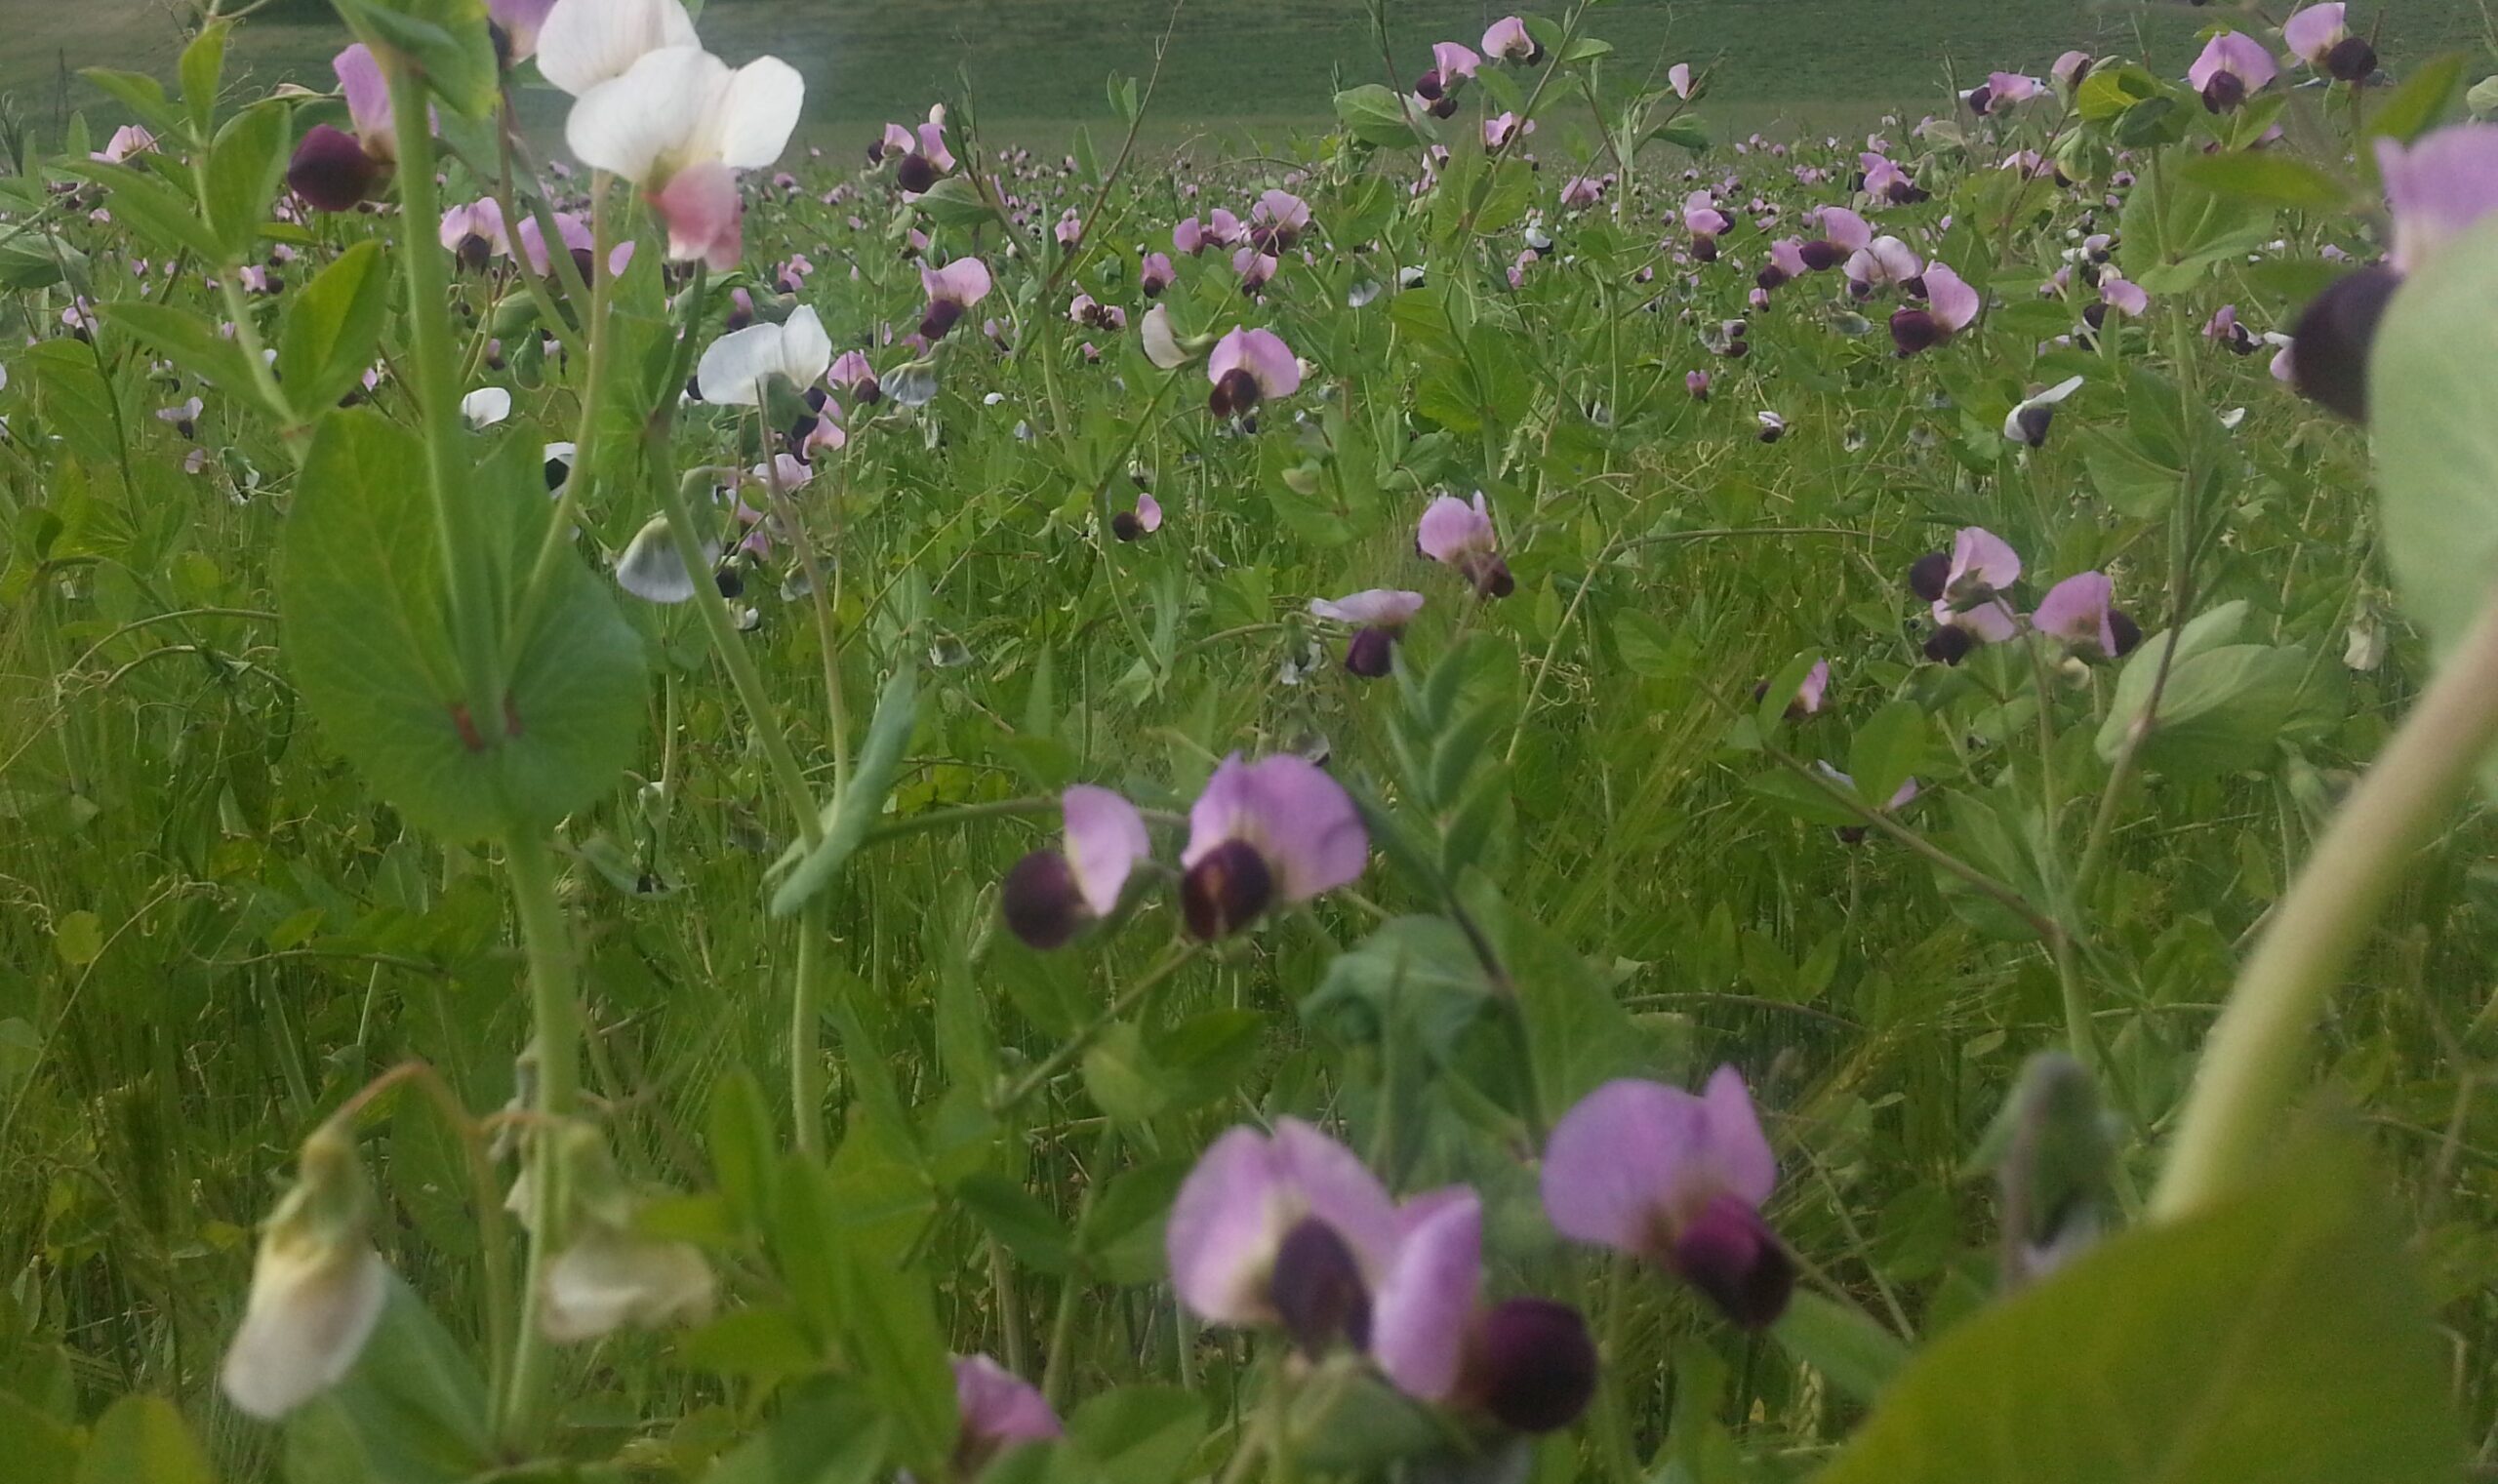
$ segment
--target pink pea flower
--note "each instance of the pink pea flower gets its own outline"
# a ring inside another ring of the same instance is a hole
[[[1299,197],[1279,189],[1268,189],[1252,208],[1247,238],[1262,254],[1279,255],[1294,248],[1310,223],[1310,208]]]
[[[91,152],[91,160],[107,163],[121,163],[133,155],[154,149],[156,142],[154,136],[143,127],[134,124],[118,127],[109,138],[103,150]]]
[[[1602,182],[1593,177],[1575,176],[1565,182],[1559,201],[1565,209],[1576,211],[1591,208],[1600,201],[1603,191]]]
[[[1392,670],[1392,649],[1403,628],[1424,606],[1425,596],[1415,591],[1372,588],[1338,599],[1313,599],[1309,608],[1313,618],[1346,624],[1354,628],[1344,661],[1347,671],[1366,679],[1381,678]]]
[[[1784,712],[1786,719],[1795,721],[1819,713],[1823,708],[1832,673],[1829,660],[1818,660],[1799,684]],[[1754,688],[1755,701],[1765,698],[1768,682],[1764,681]]]
[[[1176,281],[1176,270],[1171,259],[1165,254],[1157,252],[1146,255],[1141,263],[1139,281],[1140,291],[1148,299],[1157,298]]]
[[[862,404],[872,405],[880,399],[881,391],[875,372],[864,352],[855,349],[844,352],[830,363],[826,375],[827,383]]]
[[[2357,83],[2368,78],[2377,69],[2378,56],[2367,38],[2351,34],[2345,25],[2346,8],[2341,2],[2311,6],[2294,14],[2283,25],[2283,37],[2291,52],[2314,70],[2338,82]]]
[[[989,293],[993,280],[984,261],[976,258],[960,258],[941,268],[921,267],[922,284],[929,301],[917,333],[931,343],[943,338],[968,309],[979,303]]]
[[[1118,512],[1112,516],[1111,529],[1114,537],[1121,541],[1133,541],[1161,529],[1164,517],[1162,507],[1149,492],[1140,492],[1134,510]]]
[[[1542,49],[1520,18],[1512,16],[1496,20],[1486,31],[1481,39],[1481,50],[1484,57],[1495,61],[1514,61],[1532,64],[1542,57]]]
[[[445,210],[439,224],[438,240],[445,250],[451,252],[463,269],[480,273],[494,257],[509,254],[509,243],[500,204],[490,196]]]
[[[1182,856],[1184,915],[1191,934],[1204,941],[1226,937],[1251,924],[1271,905],[1299,903],[1357,878],[1367,864],[1368,841],[1360,817],[1342,785],[1315,765],[1294,754],[1279,754],[1249,764],[1233,753],[1220,764],[1190,810],[1190,835]]]
[[[1896,236],[1882,235],[1851,254],[1844,264],[1845,276],[1850,280],[1851,291],[1862,297],[1878,288],[1905,283],[1919,276],[1924,265],[1914,250]]]
[[[331,64],[348,108],[353,134],[318,123],[300,141],[289,163],[286,178],[294,192],[320,211],[348,211],[371,194],[396,158],[397,144],[386,81],[371,50],[359,41],[337,54]]]
[[[1142,817],[1126,799],[1111,790],[1079,783],[1062,793],[1063,849],[1034,851],[1018,861],[1001,881],[1000,910],[1009,928],[1028,945],[1045,950],[1061,947],[1090,923],[1113,914],[1136,865],[1150,857],[1150,842]]]
[[[2188,83],[2199,93],[2208,111],[2217,113],[2233,110],[2275,78],[2277,68],[2268,49],[2239,31],[2230,30],[2213,35],[2189,70]]]
[[[2104,573],[2092,571],[2066,578],[2048,590],[2030,619],[2033,629],[2062,643],[2083,659],[2112,660],[2124,656],[2139,644],[2143,634],[2133,620],[2113,605],[2113,582]]]
[[[1498,151],[1505,146],[1519,128],[1519,119],[1514,112],[1506,111],[1485,120],[1482,127],[1486,150]],[[1527,126],[1530,133],[1533,127],[1531,121]]]
[[[2059,55],[2050,67],[2050,75],[2058,86],[2069,94],[2078,87],[2095,63],[2091,53],[2075,50],[2070,50]]]
[[[1889,327],[1898,352],[1904,358],[1949,341],[1975,319],[1982,306],[1982,296],[1948,266],[1938,261],[1927,264],[1916,281],[1923,286],[1926,307],[1903,306],[1892,314]]]
[[[1284,341],[1270,330],[1234,328],[1214,346],[1206,367],[1212,386],[1208,407],[1219,419],[1246,415],[1264,400],[1290,396],[1300,388],[1301,375],[1298,363]]]
[[[1514,589],[1514,579],[1497,548],[1498,537],[1483,494],[1477,491],[1470,503],[1451,495],[1436,496],[1418,522],[1416,541],[1418,550],[1426,557],[1456,569],[1483,598],[1508,597]]]
[[[1604,1084],[1564,1114],[1551,1130],[1541,1174],[1542,1201],[1561,1235],[1650,1260],[1698,1289],[1731,1319],[1747,1329],[1765,1329],[1784,1312],[1794,1286],[1795,1266],[1760,1214],[1777,1182],[1775,1160],[1739,1072],[1720,1066],[1700,1097],[1655,1082],[1627,1079]]]
[[[1694,370],[1686,373],[1685,383],[1687,392],[1693,401],[1706,402],[1709,398],[1712,381],[1711,374],[1704,370]]]
[[[2018,622],[2002,595],[2019,578],[2023,567],[2019,556],[2004,541],[1982,528],[1970,527],[1957,531],[1951,553],[1934,552],[1921,557],[1911,567],[1908,580],[1912,591],[1928,602],[1935,628],[1924,649],[1929,659],[1955,664],[1975,644],[2003,642],[2018,633]]]
[[[1280,265],[1276,256],[1261,252],[1256,246],[1245,244],[1235,250],[1231,262],[1232,270],[1238,275],[1243,294],[1253,296],[1261,292],[1271,280]]]
[[[1695,96],[1695,76],[1688,62],[1676,62],[1668,69],[1669,86],[1678,99],[1690,101]]]
[[[1062,1437],[1064,1425],[1039,1389],[1010,1373],[985,1354],[952,1359],[960,1429],[952,1457],[953,1476],[968,1479],[978,1476],[995,1460],[1018,1446]]]
[[[196,394],[182,403],[156,410],[154,415],[157,420],[171,425],[185,439],[196,438],[196,423],[203,407],[202,401]]]

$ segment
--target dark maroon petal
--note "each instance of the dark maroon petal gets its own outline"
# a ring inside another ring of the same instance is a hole
[[[1920,599],[1929,603],[1940,601],[1944,595],[1950,573],[1951,558],[1947,552],[1935,551],[1919,556],[1908,570],[1907,582],[1913,593]]]
[[[1384,677],[1391,672],[1394,630],[1381,627],[1365,627],[1355,632],[1349,645],[1345,661],[1345,669],[1357,676],[1373,679]]]
[[[1467,1389],[1494,1418],[1514,1430],[1529,1433],[1549,1432],[1566,1426],[1582,1413],[1595,1391],[1599,1359],[1582,1315],[1568,1304],[1543,1299],[1521,1298],[1505,1301],[1487,1311],[1479,1325],[1466,1379]]]
[[[1224,937],[1255,920],[1271,902],[1274,891],[1273,873],[1256,848],[1242,840],[1229,840],[1213,848],[1189,869],[1183,881],[1183,912],[1192,935],[1207,942]]]
[[[902,189],[914,193],[922,193],[930,189],[938,179],[937,168],[925,155],[914,151],[903,158],[897,166],[896,179]]]
[[[1903,307],[1894,312],[1889,321],[1889,328],[1898,354],[1904,357],[1914,355],[1940,343],[1946,337],[1941,323],[1927,310]]]
[[[1815,271],[1825,271],[1836,265],[1843,261],[1846,255],[1836,244],[1825,239],[1804,243],[1799,250],[1799,255],[1807,267]]]
[[[286,178],[291,188],[316,209],[332,212],[348,211],[366,198],[381,176],[382,166],[367,154],[354,137],[324,123],[309,130],[290,160]]]
[[[1071,939],[1090,915],[1068,861],[1057,850],[1032,851],[1009,869],[1001,885],[1000,902],[1003,918],[1019,939],[1035,949],[1048,950],[1062,946]]]
[[[1134,541],[1144,534],[1142,522],[1133,511],[1119,511],[1113,515],[1111,522],[1112,533],[1116,539],[1122,541]]]
[[[2401,280],[2389,267],[2371,266],[2338,279],[2311,302],[2293,326],[2290,355],[2292,384],[2302,395],[2354,421],[2364,423],[2368,413],[2367,363],[2372,342],[2390,299]]]
[[[1269,1298],[1288,1334],[1310,1356],[1322,1354],[1340,1336],[1358,1348],[1368,1346],[1371,1304],[1352,1249],[1333,1227],[1315,1217],[1304,1219],[1287,1233],[1277,1250],[1269,1284]]]
[[[2109,615],[2110,625],[2116,645],[2113,658],[2122,658],[2138,647],[2144,637],[2138,622],[2121,610],[2112,610]]]
[[[1974,648],[1974,642],[1966,631],[1956,625],[1939,625],[1923,646],[1923,653],[1928,660],[1948,664],[1957,664]]]
[[[2206,110],[2216,114],[2234,109],[2243,102],[2247,92],[2244,81],[2233,72],[2223,71],[2214,74],[2202,89],[2201,95]]]
[[[1731,1194],[1719,1194],[1674,1235],[1667,1260],[1672,1271],[1711,1299],[1733,1322],[1747,1329],[1764,1329],[1784,1313],[1795,1282],[1795,1266],[1754,1208]]]
[[[2366,38],[2355,35],[2346,37],[2328,50],[2323,60],[2323,71],[2336,80],[2352,83],[2359,82],[2373,73],[2378,66],[2378,57],[2373,47]]]
[[[932,343],[942,339],[961,318],[965,311],[961,303],[948,298],[930,301],[919,328],[919,335]]]
[[[1244,414],[1260,400],[1261,390],[1255,378],[1246,368],[1236,367],[1227,372],[1214,384],[1209,399],[1209,408],[1217,417],[1229,417]]]

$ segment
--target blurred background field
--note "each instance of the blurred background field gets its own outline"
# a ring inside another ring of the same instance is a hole
[[[1596,27],[1619,47],[1620,65],[1644,75],[1680,60],[1702,66],[1724,59],[1709,110],[1722,126],[1849,126],[1890,107],[1929,110],[1948,83],[2001,66],[2037,71],[2069,46],[2173,58],[2228,9],[2039,0],[1616,0]],[[1172,12],[1168,0],[710,0],[703,27],[707,44],[735,62],[768,50],[806,72],[813,142],[847,145],[862,122],[913,117],[965,75],[985,114],[1004,132],[1036,141],[1105,113],[1104,81],[1113,72],[1143,73]],[[1190,1],[1180,10],[1157,116],[1173,140],[1199,127],[1229,134],[1323,121],[1333,85],[1382,81],[1387,71],[1360,0]],[[99,65],[170,73],[189,0],[0,0],[0,85],[22,116],[51,133],[72,108],[104,120],[110,105],[75,72]],[[345,40],[325,0],[270,0],[244,29],[238,52],[262,82],[293,78],[327,87],[326,60]],[[2379,53],[2397,70],[2430,53],[2459,49],[2489,58],[2491,27],[2481,0],[2399,0],[2352,7],[2358,23],[2379,26]],[[1430,42],[1450,37],[1473,43],[1488,22],[1516,8],[1504,0],[1390,0],[1390,23],[1400,86],[1426,66]],[[532,122],[553,118],[551,100]]]

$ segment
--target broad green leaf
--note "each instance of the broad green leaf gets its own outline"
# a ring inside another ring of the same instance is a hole
[[[1911,1358],[1908,1344],[1859,1309],[1799,1289],[1772,1332],[1792,1357],[1818,1370],[1839,1393],[1861,1403],[1870,1403]]]
[[[1443,1059],[1452,1054],[1457,1040],[1490,1003],[1494,991],[1468,938],[1458,926],[1444,917],[1416,915],[1390,919],[1350,950],[1332,959],[1318,986],[1302,1001],[1301,1016],[1308,1024],[1347,1046],[1377,1046],[1390,1036],[1410,1036],[1429,1053]]]
[[[99,67],[80,69],[79,75],[131,109],[141,123],[160,136],[170,135],[175,129],[180,116],[169,100],[162,83],[154,77],[142,73]]]
[[[499,88],[499,71],[484,0],[333,0],[348,25],[406,54],[427,91],[457,112],[471,118],[484,117],[494,109]]]
[[[2435,58],[2420,66],[2368,110],[2365,127],[2366,139],[2389,138],[2407,144],[2444,117],[2461,84],[2468,59],[2463,53],[2451,53]],[[2358,153],[2371,181],[2375,179],[2374,148],[2363,146]]]
[[[2155,295],[2182,292],[2201,282],[2215,263],[2254,249],[2275,235],[2274,207],[2240,197],[2225,196],[2199,185],[2178,180],[2165,191],[2139,191],[2129,195],[2122,215],[2119,253],[2124,275]]]
[[[772,1119],[762,1090],[750,1071],[737,1066],[724,1073],[713,1087],[706,1122],[707,1147],[717,1184],[733,1215],[749,1230],[762,1230],[773,1207],[776,1167]]]
[[[204,316],[182,307],[141,300],[123,300],[97,306],[106,324],[131,335],[172,362],[230,395],[257,398],[257,386],[244,352],[235,342],[222,336]]]
[[[1205,1433],[1205,1401],[1187,1389],[1166,1385],[1129,1385],[1090,1397],[1067,1422],[1072,1451],[1083,1456],[1081,1477],[1089,1484],[1161,1484],[1187,1476],[1185,1466]]]
[[[288,1419],[286,1445],[288,1475],[297,1484],[329,1484],[347,1477],[379,1484],[448,1484],[469,1478],[493,1460],[484,1384],[468,1359],[421,1299],[394,1273],[383,1316],[367,1345],[342,1383]]]
[[[2395,293],[2376,340],[2368,371],[2372,434],[2385,551],[2405,608],[2442,656],[2461,638],[2491,598],[2491,574],[2498,571],[2498,385],[2490,378],[2489,348],[2498,333],[2498,224],[2487,223],[2447,245]]]
[[[2177,174],[2184,180],[2211,192],[2269,204],[2320,209],[2338,208],[2350,194],[2334,178],[2317,167],[2295,156],[2268,150],[2248,150],[2223,154],[2187,156],[2176,163]]]
[[[569,553],[560,558],[531,629],[517,638],[502,716],[469,717],[452,658],[438,536],[424,483],[424,450],[415,434],[360,408],[324,419],[314,439],[284,533],[278,583],[287,656],[305,700],[332,739],[386,799],[426,827],[455,840],[473,840],[515,828],[543,828],[610,788],[636,746],[643,683],[641,645],[603,586]],[[493,539],[506,553],[534,553],[550,515],[534,444],[514,438],[477,470],[479,507],[487,518],[510,523]]]
[[[338,402],[358,381],[371,362],[388,315],[390,281],[378,241],[358,242],[312,278],[289,302],[278,343],[276,367],[290,402],[307,420]]]
[[[2431,1321],[2395,1210],[2365,1193],[2360,1153],[2354,1147],[2310,1148],[2213,1211],[2111,1239],[2038,1286],[2002,1302],[1935,1340],[1894,1382],[1872,1420],[1816,1484],[2078,1484],[2262,1480],[2266,1484],[2454,1484],[2462,1453],[2446,1401],[2445,1345]]]
[[[101,1417],[74,1475],[78,1484],[215,1484],[216,1473],[194,1434],[172,1404],[158,1397],[132,1394],[114,1403]],[[14,1459],[8,1467],[11,1478],[18,1477]]]
[[[216,99],[221,84],[227,41],[232,29],[232,21],[221,19],[203,27],[198,35],[184,48],[177,67],[182,90],[182,98],[195,134],[202,139],[211,136]]]
[[[1658,140],[1695,151],[1705,150],[1711,146],[1712,139],[1707,123],[1697,114],[1684,113],[1661,124],[1651,136]]]
[[[779,1417],[749,1439],[721,1458],[703,1477],[704,1484],[868,1484],[884,1465],[890,1430],[887,1420],[849,1384],[822,1378],[796,1389],[784,1400]]]
[[[1924,751],[1927,737],[1926,716],[1914,701],[1900,699],[1888,702],[1856,731],[1850,749],[1848,769],[1862,797],[1877,805],[1891,798],[1913,773]]]
[[[1425,122],[1425,116],[1403,96],[1381,84],[1367,84],[1338,93],[1333,100],[1337,116],[1350,136],[1364,144],[1394,147],[1430,142],[1432,137]]]
[[[928,191],[920,193],[913,204],[940,226],[975,228],[994,221],[994,212],[988,203],[983,199],[975,183],[964,176],[952,176],[935,182]]]
[[[212,228],[224,249],[223,262],[242,262],[253,258],[261,224],[269,217],[271,203],[286,170],[290,136],[290,109],[281,101],[263,101],[234,116],[220,131],[209,154],[205,180],[205,204]]]
[[[67,1424],[46,1416],[31,1404],[11,1393],[0,1390],[0,1456],[9,1459],[13,1484],[75,1484],[81,1447],[77,1435]],[[8,1075],[5,1063],[0,1063],[0,1090],[10,1089],[15,1079]],[[23,1025],[23,1022],[0,1023],[0,1042],[10,1023]]]
[[[1051,1211],[1018,1182],[986,1170],[972,1175],[955,1185],[955,1198],[987,1233],[994,1238],[1026,1267],[1045,1274],[1061,1275],[1072,1269],[1075,1261],[1073,1237]]]
[[[846,791],[824,810],[824,836],[819,846],[796,861],[771,901],[773,915],[788,916],[834,880],[875,821],[883,815],[904,749],[916,726],[918,709],[915,668],[906,657],[886,685],[855,761]]]
[[[158,249],[187,251],[206,263],[222,263],[222,245],[195,200],[188,194],[147,173],[129,166],[83,160],[66,161],[66,169],[105,186],[111,193],[108,205],[117,218],[126,221]]]

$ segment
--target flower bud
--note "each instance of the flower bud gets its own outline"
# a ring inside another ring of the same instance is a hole
[[[388,1297],[390,1273],[369,1239],[372,1197],[352,1143],[343,1132],[325,1126],[306,1140],[300,1157],[298,1183],[282,1200],[263,1228],[242,1324],[228,1348],[220,1374],[223,1391],[238,1409],[262,1420],[275,1420],[339,1383],[355,1362],[378,1323]]]
[[[1668,1266],[1707,1296],[1734,1322],[1747,1329],[1765,1329],[1784,1312],[1794,1286],[1795,1265],[1753,1207],[1732,1196],[1720,1194],[1676,1232],[1666,1255]]]

